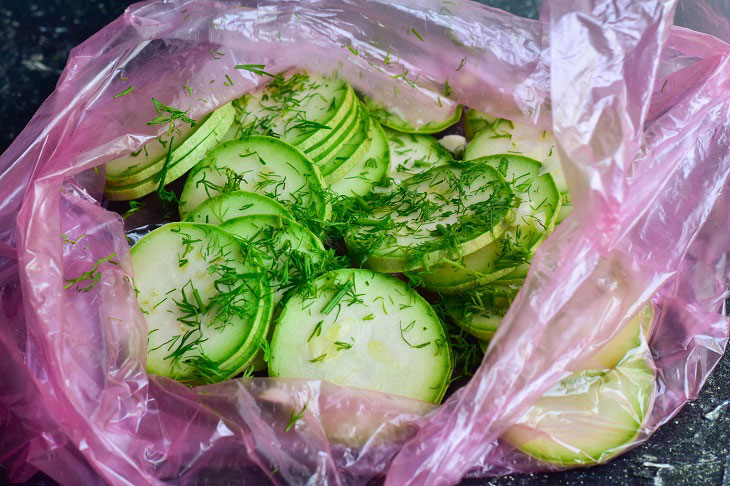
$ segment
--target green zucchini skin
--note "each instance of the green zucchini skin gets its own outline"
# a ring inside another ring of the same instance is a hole
[[[385,273],[396,273],[428,268],[446,259],[454,259],[463,254],[469,254],[489,244],[502,234],[508,227],[507,217],[513,209],[514,194],[502,175],[488,164],[481,162],[453,162],[445,166],[438,166],[411,177],[389,190],[374,193],[366,200],[371,209],[367,218],[361,218],[346,235],[348,250],[354,257],[363,261],[368,268]]]
[[[461,105],[456,105],[452,113],[443,114],[439,111],[440,117],[432,119],[425,123],[417,126],[407,121],[400,116],[390,111],[380,103],[367,96],[363,99],[370,110],[372,116],[376,118],[382,125],[397,131],[404,133],[433,134],[440,132],[459,122],[461,119],[463,109]]]

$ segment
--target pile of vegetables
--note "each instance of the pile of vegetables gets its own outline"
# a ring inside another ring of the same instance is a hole
[[[131,154],[107,163],[106,198],[113,201],[134,200],[155,192],[178,206],[180,221],[160,226],[132,247],[138,303],[148,322],[148,370],[194,386],[262,372],[268,376],[322,380],[439,403],[452,383],[463,383],[481,362],[482,355],[526,277],[536,249],[573,208],[551,133],[460,107],[448,117],[417,128],[372,100],[362,97],[340,78],[295,71],[271,77],[271,82],[195,121],[183,112],[154,101],[161,120],[170,123],[168,133]],[[545,394],[503,438],[533,457],[560,465],[592,464],[619,453],[636,435],[652,407],[654,375],[646,360],[646,338],[653,315],[648,306],[581,369]],[[165,186],[187,175],[179,197]]]

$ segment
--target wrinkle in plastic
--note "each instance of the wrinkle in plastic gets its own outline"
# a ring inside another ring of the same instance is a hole
[[[356,484],[386,476],[386,484],[451,484],[462,478],[557,469],[521,453],[499,438],[543,394],[574,371],[611,338],[650,300],[655,305],[655,321],[649,343],[656,376],[651,409],[633,443],[638,445],[696,395],[727,345],[728,321],[720,312],[730,281],[730,47],[717,37],[671,26],[675,12],[694,8],[693,25],[728,40],[727,21],[709,4],[651,0],[631,1],[584,0],[546,2],[539,23],[469,2],[289,0],[235,2],[187,0],[140,3],[73,51],[56,90],[0,160],[0,350],[0,460],[19,481],[40,469],[64,484],[157,484],[215,478],[222,481],[333,484]],[[317,382],[279,379],[235,380],[193,389],[145,372],[146,325],[135,299],[129,253],[122,218],[99,206],[104,162],[134,150],[158,134],[159,127],[145,125],[155,115],[151,97],[173,106],[188,107],[194,119],[266,81],[236,64],[262,64],[273,74],[293,66],[324,72],[336,70],[360,90],[380,100],[414,123],[426,122],[437,99],[446,113],[459,104],[553,130],[576,210],[546,241],[535,256],[528,278],[490,346],[475,377],[440,406]],[[87,292],[63,286],[101,260],[99,283]],[[133,85],[131,94],[113,98]],[[444,94],[446,79],[453,93]]]

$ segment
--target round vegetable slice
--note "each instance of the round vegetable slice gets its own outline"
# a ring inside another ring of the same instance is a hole
[[[241,135],[271,135],[297,147],[304,151],[327,143],[337,130],[343,120],[349,116],[356,101],[353,90],[347,83],[340,79],[302,72],[294,72],[273,78],[266,86],[247,94],[236,103],[240,114]]]
[[[426,122],[416,125],[403,119],[401,116],[388,110],[385,106],[372,98],[365,96],[364,100],[372,116],[383,125],[394,130],[405,133],[433,134],[442,131],[455,124],[461,119],[462,111],[462,105],[455,105],[452,111],[449,112],[436,106],[432,113],[435,117]]]
[[[499,155],[479,158],[471,162],[485,163],[497,169],[511,185],[519,202],[514,221],[506,231],[494,242],[460,258],[447,260],[418,274],[424,287],[447,293],[451,293],[476,287],[513,274],[515,268],[529,261],[539,245],[553,229],[561,202],[560,195],[551,175],[543,172],[541,162],[524,157],[511,155]]]
[[[380,183],[386,175],[390,162],[390,150],[386,136],[381,126],[371,118],[368,133],[368,137],[371,141],[369,149],[349,172],[341,179],[330,186],[330,190],[336,194],[348,197],[358,196],[362,197],[370,193],[376,185]]]
[[[508,309],[511,303],[513,295],[500,292],[474,292],[466,294],[443,296],[444,307],[450,319],[470,334],[482,341],[488,341],[492,338]]]
[[[208,152],[221,142],[231,126],[235,116],[235,111],[230,103],[216,110],[208,116],[196,127],[192,133],[173,133],[173,148],[167,168],[166,183],[171,182],[186,172],[206,156]],[[120,170],[123,164],[119,158],[107,164],[106,181],[108,187],[121,187],[145,181],[149,177],[157,175],[162,169],[167,160],[168,149],[167,145],[162,152],[155,151],[158,155],[157,159],[145,164],[137,164],[133,166],[129,166],[124,170]],[[185,130],[186,124],[177,124],[182,126],[175,130]]]
[[[594,464],[607,461],[629,447],[638,434],[653,405],[655,379],[648,352],[629,354],[617,367],[607,372],[583,372],[566,379],[539,400],[503,437],[524,452],[540,460],[561,466],[570,467]]]
[[[503,435],[503,439],[535,458],[560,466],[590,465],[606,461],[617,455],[630,446],[638,434],[646,417],[650,414],[654,399],[655,376],[651,363],[651,356],[641,331],[647,329],[652,319],[651,308],[647,307],[637,316],[585,365],[591,367],[572,375],[555,386],[542,397],[524,414],[522,418]]]
[[[182,219],[209,198],[222,192],[229,192],[235,190],[246,190],[268,196],[282,203],[290,209],[294,207],[301,213],[314,220],[323,221],[329,219],[331,208],[323,195],[324,183],[317,167],[302,153],[292,146],[275,138],[262,136],[252,136],[222,144],[215,150],[191,172],[182,191],[180,207],[180,214]]]
[[[548,172],[552,175],[561,194],[568,194],[567,183],[564,176],[554,136],[552,131],[542,131],[532,126],[497,118],[492,120],[491,124],[475,134],[464,153],[464,160],[471,160],[490,155],[499,155],[506,154],[521,155],[541,162],[544,166],[543,171]]]
[[[148,324],[148,350],[147,369],[150,373],[163,375],[191,384],[218,382],[233,377],[244,369],[259,348],[266,335],[272,310],[272,303],[265,269],[257,257],[257,252],[245,251],[240,241],[221,229],[211,225],[188,223],[170,223],[151,232],[131,248],[139,304]]]
[[[395,273],[430,267],[446,258],[455,259],[475,251],[494,241],[508,226],[505,220],[514,204],[514,194],[504,179],[493,167],[484,162],[454,163],[447,166],[436,167],[408,179],[388,192],[373,193],[367,200],[371,212],[355,219],[354,226],[347,232],[346,239],[349,252],[374,270],[390,273]]]
[[[107,184],[105,188],[105,197],[111,201],[120,201],[137,199],[153,192],[160,187],[161,180],[164,175],[164,185],[176,180],[207,155],[208,151],[212,149],[225,134],[225,123],[217,125],[207,138],[189,152],[186,152],[182,158],[175,160],[171,156],[168,163],[167,156],[160,164],[156,165],[155,169],[159,168],[159,172],[155,173],[143,180],[125,185],[116,186]],[[185,148],[185,143],[178,148],[178,153],[183,153],[179,150]],[[194,138],[192,136],[186,143]]]
[[[384,129],[390,148],[390,164],[388,175],[395,180],[400,181],[436,166],[447,165],[453,158],[450,152],[433,137],[429,135],[406,134],[388,129]]]
[[[352,105],[350,111],[346,116],[328,135],[328,137],[321,142],[304,150],[304,153],[314,161],[320,163],[320,165],[324,164],[331,160],[341,147],[343,143],[349,139],[358,129],[359,125],[359,102],[355,101]]]
[[[281,216],[287,218],[293,218],[291,212],[274,199],[256,193],[244,191],[234,191],[217,195],[205,201],[194,211],[187,216],[186,221],[219,225],[228,220],[248,215],[259,214]]]
[[[370,148],[371,141],[368,137],[370,122],[370,117],[367,112],[367,109],[360,104],[358,112],[358,124],[357,128],[351,136],[340,149],[336,151],[335,155],[325,162],[320,164],[320,169],[326,182],[330,184],[339,180],[350,171]]]
[[[443,326],[429,304],[403,282],[393,277],[362,269],[345,269],[330,272],[317,279],[311,289],[293,294],[285,304],[274,331],[269,368],[271,376],[325,380],[339,385],[370,389],[436,403],[442,399],[452,372],[451,352]]]
[[[275,307],[288,291],[318,276],[318,266],[325,261],[325,249],[320,239],[305,227],[287,218],[271,215],[249,215],[226,221],[219,227],[244,240],[262,252],[265,266],[269,269],[269,281],[273,295],[273,302]]]

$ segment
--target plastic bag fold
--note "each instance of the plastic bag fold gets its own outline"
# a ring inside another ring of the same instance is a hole
[[[138,4],[73,51],[56,90],[0,160],[0,348],[6,358],[0,365],[0,460],[19,481],[40,469],[64,484],[146,484],[185,483],[208,479],[258,483],[364,484],[376,477],[386,477],[386,484],[453,484],[461,478],[556,469],[522,454],[498,438],[539,396],[577,369],[650,300],[657,310],[650,345],[656,376],[654,405],[635,443],[640,443],[694,397],[726,348],[729,321],[721,312],[730,276],[730,46],[716,37],[672,26],[675,10],[705,11],[694,26],[727,39],[727,22],[706,3],[677,5],[671,0],[612,1],[602,0],[547,1],[538,23],[470,2],[353,0],[157,1]],[[554,131],[576,211],[541,245],[528,277],[473,379],[438,407],[398,397],[298,380],[244,379],[194,389],[145,373],[146,323],[136,303],[123,220],[99,205],[104,162],[134,150],[161,131],[145,123],[156,115],[150,98],[187,109],[197,118],[267,80],[235,65],[262,64],[273,74],[293,66],[324,72],[337,71],[359,90],[387,104],[415,124],[427,117],[436,99],[447,112],[458,103]],[[99,283],[86,292],[67,284],[101,260]],[[131,94],[113,98],[132,85]]]

